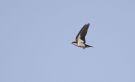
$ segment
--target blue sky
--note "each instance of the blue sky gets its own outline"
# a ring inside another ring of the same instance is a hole
[[[135,0],[1,0],[0,3],[0,67],[0,82],[135,82],[135,48],[135,8]],[[91,23],[88,33],[86,37],[87,43],[95,47],[93,48],[81,49],[71,44],[75,37],[78,32],[85,23]]]

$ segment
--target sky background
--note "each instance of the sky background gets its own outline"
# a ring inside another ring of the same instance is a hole
[[[0,0],[0,82],[135,82],[135,0]],[[93,48],[81,49],[71,44],[72,41],[74,41],[76,35],[84,24],[89,23],[91,24],[86,37],[87,43],[95,47]]]

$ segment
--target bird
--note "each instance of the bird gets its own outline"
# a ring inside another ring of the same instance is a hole
[[[88,29],[90,25],[89,23],[88,23],[84,25],[81,29],[77,35],[75,39],[76,40],[71,43],[76,46],[84,49],[90,47],[94,47],[87,44],[86,43],[85,37],[87,33]]]

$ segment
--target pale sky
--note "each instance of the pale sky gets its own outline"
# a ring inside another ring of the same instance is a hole
[[[135,0],[1,0],[0,3],[0,82],[135,82]],[[94,48],[81,49],[71,44],[72,41],[74,41],[76,35],[85,23],[91,23],[86,38],[87,44],[94,46]]]

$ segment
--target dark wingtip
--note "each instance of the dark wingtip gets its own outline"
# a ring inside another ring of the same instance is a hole
[[[88,25],[90,25],[90,23],[85,24]]]
[[[86,23],[88,24],[84,24],[89,27],[90,23]]]

